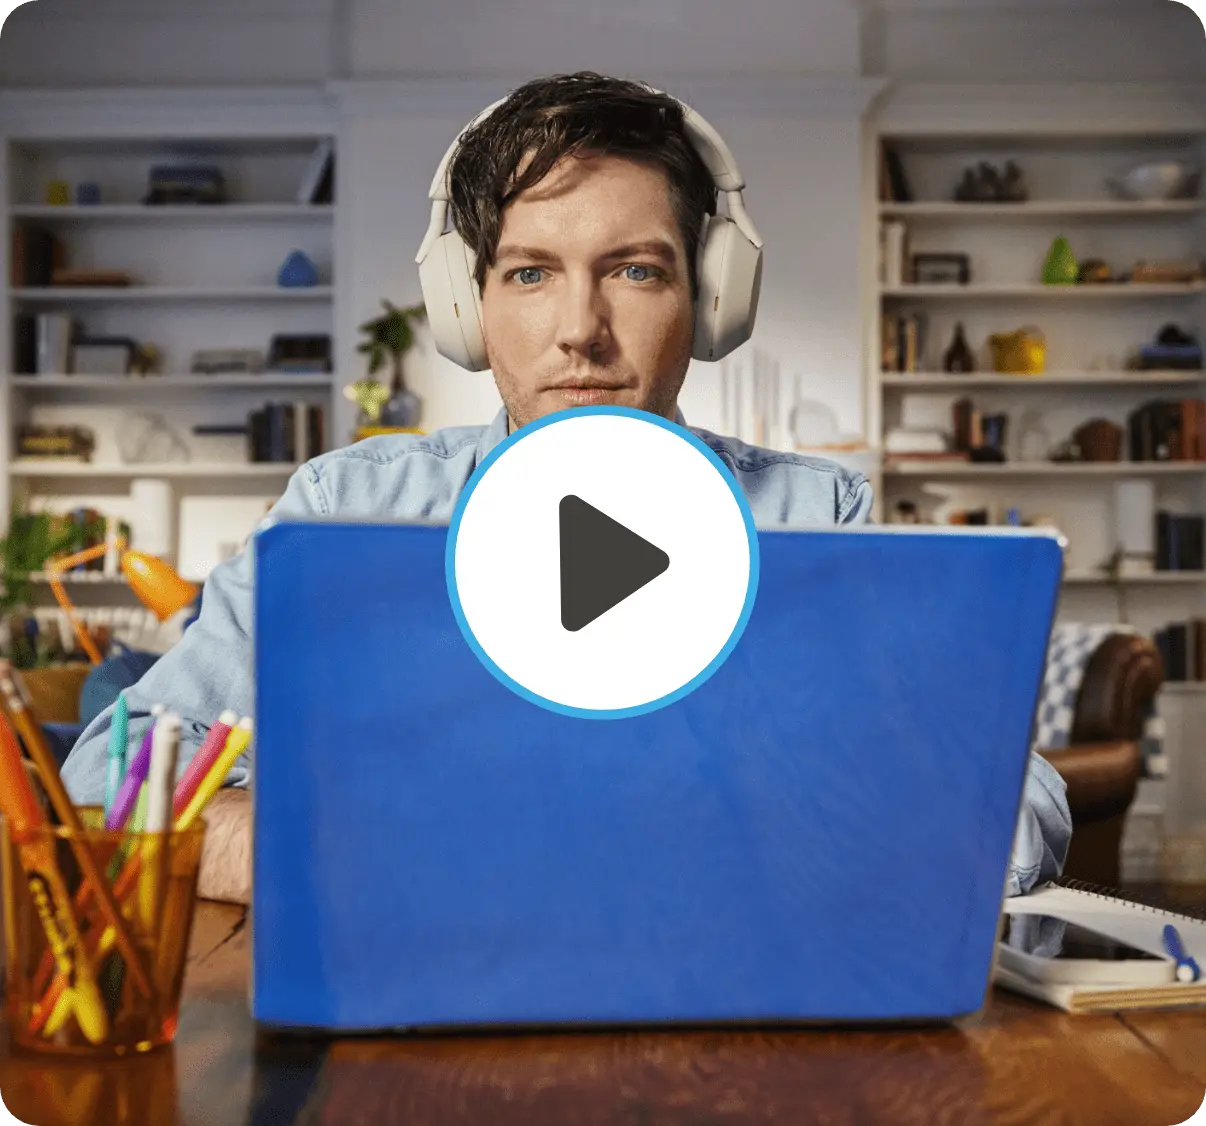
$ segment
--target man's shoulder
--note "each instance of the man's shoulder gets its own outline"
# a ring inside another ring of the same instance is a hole
[[[690,431],[708,446],[734,474],[751,505],[757,524],[821,524],[855,522],[865,519],[870,507],[870,483],[864,474],[828,458],[765,448],[691,426]]]
[[[485,426],[464,426],[441,429],[427,434],[395,434],[374,436],[324,454],[306,463],[300,471],[325,512],[379,516],[386,515],[399,519],[442,519],[449,514],[477,462],[477,452]]]
[[[386,434],[374,436],[325,453],[307,463],[320,475],[326,470],[338,467],[368,465],[385,467],[412,459],[427,459],[448,460],[464,454],[472,455],[477,446],[486,427],[480,425],[448,427],[426,434]]]

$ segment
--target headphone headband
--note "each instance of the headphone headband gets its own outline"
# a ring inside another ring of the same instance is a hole
[[[708,169],[717,190],[724,193],[730,216],[753,245],[761,247],[763,242],[744,208],[740,193],[745,183],[731,151],[714,127],[693,109],[678,99],[670,96],[682,108],[685,128],[692,145]],[[433,244],[444,232],[447,219],[447,206],[451,197],[450,168],[459,144],[466,134],[508,100],[503,97],[480,111],[457,135],[447,149],[432,180],[428,195],[433,204],[429,226],[415,259],[418,264],[422,262]],[[663,91],[650,88],[651,92],[665,95]]]

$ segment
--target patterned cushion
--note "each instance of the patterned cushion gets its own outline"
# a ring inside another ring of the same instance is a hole
[[[1073,724],[1077,699],[1086,667],[1094,652],[1107,637],[1117,633],[1135,633],[1131,627],[1115,624],[1058,623],[1054,626],[1049,647],[1043,687],[1035,719],[1032,748],[1055,749],[1068,746]]]

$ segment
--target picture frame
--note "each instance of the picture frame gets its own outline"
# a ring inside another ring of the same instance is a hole
[[[971,278],[970,258],[966,253],[914,253],[910,260],[913,284],[924,285],[967,285]]]
[[[132,339],[121,337],[79,337],[71,345],[71,374],[121,376],[129,373],[136,346]]]

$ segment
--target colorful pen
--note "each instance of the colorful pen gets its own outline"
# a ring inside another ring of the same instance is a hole
[[[246,716],[232,730],[221,755],[190,802],[185,812],[176,818],[173,828],[177,833],[189,829],[220,787],[235,760],[249,746],[253,725],[252,719]],[[61,1018],[63,1004],[63,986],[61,977],[55,979],[40,1003],[35,1008],[30,1028],[35,1032]],[[117,881],[115,891],[119,898],[124,896],[138,876],[141,866],[141,855],[136,851],[130,858]],[[113,926],[108,926],[102,934],[95,950],[98,960],[104,958],[112,950],[115,936]]]
[[[184,810],[176,819],[176,829],[188,829],[204,807],[219,790],[238,756],[245,751],[250,742],[253,725],[252,717],[243,717],[231,731],[221,752]]]
[[[124,692],[118,695],[111,720],[108,745],[108,765],[104,806],[107,823],[124,776],[127,737],[128,733],[128,706]]]
[[[139,791],[149,770],[155,721],[164,709],[163,705],[157,703],[152,709],[152,724],[144,734],[139,750],[130,764],[111,810],[106,819],[106,829],[110,831],[120,830],[125,824],[137,800]]]
[[[142,872],[139,889],[139,901],[145,926],[149,933],[157,916],[163,877],[162,861],[166,859],[166,847],[162,835],[172,828],[172,798],[178,753],[181,720],[177,714],[167,711],[156,723],[150,769],[146,784],[147,801],[142,854]]]
[[[176,788],[173,800],[173,816],[178,817],[188,805],[200,784],[222,751],[232,728],[238,721],[238,714],[230,709],[221,713],[217,721],[209,729],[201,745],[191,760]]]
[[[85,880],[92,885],[102,913],[114,931],[119,950],[125,958],[135,984],[141,993],[150,998],[156,994],[144,965],[143,957],[135,946],[125,925],[109,884],[99,870],[94,854],[81,838],[83,826],[59,775],[57,764],[33,718],[25,698],[23,686],[8,661],[0,660],[0,706],[7,709],[26,743],[26,748],[38,769],[43,787],[62,825],[73,834],[69,842]],[[64,914],[74,920],[69,899],[63,901]]]
[[[1178,931],[1173,925],[1169,924],[1163,928],[1163,938],[1166,951],[1176,962],[1176,976],[1178,981],[1184,983],[1196,981],[1200,978],[1200,970],[1198,964],[1186,951]]]
[[[19,744],[4,713],[0,713],[0,809],[9,825],[11,835],[28,882],[31,898],[46,936],[50,955],[64,985],[63,993],[68,1014],[74,1012],[81,1031],[94,1044],[104,1042],[109,1030],[108,1017],[70,905],[71,899],[58,868],[51,843],[45,839],[24,839],[29,832],[46,823],[26,773]]]

